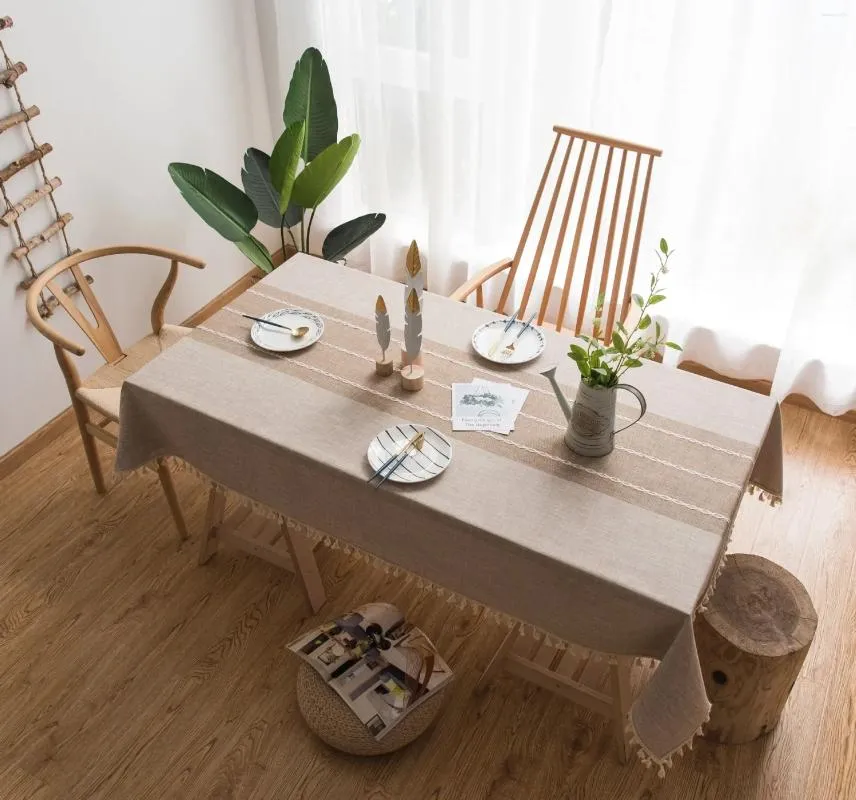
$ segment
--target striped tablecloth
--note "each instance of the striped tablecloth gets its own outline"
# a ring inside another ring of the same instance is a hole
[[[425,389],[415,394],[402,391],[398,376],[375,375],[374,300],[380,292],[390,309],[394,337],[401,337],[403,286],[307,256],[298,255],[133,376],[123,386],[117,467],[131,470],[159,456],[177,456],[219,483],[348,544],[562,640],[603,652],[660,658],[661,664],[631,711],[631,722],[646,757],[661,765],[692,738],[709,713],[692,633],[692,618],[718,572],[743,491],[753,483],[774,498],[781,496],[781,434],[778,407],[773,400],[651,362],[626,377],[647,396],[649,412],[642,422],[619,435],[614,453],[599,459],[577,458],[561,442],[566,423],[541,370],[556,363],[569,398],[577,381],[574,364],[566,356],[570,337],[547,331],[547,350],[535,364],[498,370],[475,356],[468,342],[475,327],[495,314],[427,293],[423,304]],[[433,425],[454,441],[452,466],[438,480],[417,486],[368,488],[367,444],[378,431],[402,420]],[[489,377],[529,388],[530,394],[511,436],[482,432],[450,432],[450,384]],[[242,312],[255,315],[286,306],[313,310],[325,319],[324,337],[309,349],[286,356],[273,356],[253,348]],[[619,406],[619,417],[632,419],[633,408]]]

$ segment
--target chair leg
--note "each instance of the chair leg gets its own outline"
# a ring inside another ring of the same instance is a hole
[[[205,519],[205,525],[201,539],[198,560],[199,565],[205,565],[216,552],[219,544],[219,532],[223,522],[226,499],[225,493],[213,485],[209,492],[209,496]]]
[[[326,594],[314,554],[313,544],[311,540],[291,527],[286,519],[282,524],[281,530],[287,544],[296,576],[309,606],[313,613],[317,613],[326,600]]]
[[[476,692],[481,692],[485,691],[494,678],[501,672],[506,657],[513,647],[519,635],[519,625],[515,624],[505,637],[486,668],[480,677],[474,690]]]
[[[169,506],[181,541],[185,540],[189,537],[169,468],[163,459],[157,459],[157,470],[158,476]]]
[[[632,663],[632,659],[628,657],[617,657],[617,663],[610,665],[610,680],[613,705],[613,729],[619,762],[623,764],[627,763],[629,752],[626,730],[626,718],[630,705],[630,679]]]
[[[97,450],[95,438],[86,428],[86,424],[90,421],[86,408],[79,402],[74,400],[72,406],[79,429],[83,446],[91,476],[97,493],[102,495],[107,493],[107,489]]]

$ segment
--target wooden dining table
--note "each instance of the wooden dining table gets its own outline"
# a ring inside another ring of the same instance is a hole
[[[495,366],[474,353],[470,341],[474,329],[497,314],[425,291],[423,302],[423,390],[404,392],[398,375],[378,376],[373,313],[378,294],[385,298],[396,342],[402,338],[404,287],[398,283],[300,253],[288,261],[123,383],[117,468],[131,470],[162,456],[176,458],[204,475],[214,485],[234,492],[318,538],[416,575],[427,586],[465,603],[483,607],[513,630],[591,649],[613,660],[647,656],[660,664],[629,710],[630,732],[645,761],[663,767],[695,736],[710,711],[693,639],[693,617],[713,587],[725,554],[736,512],[747,488],[756,488],[775,501],[781,497],[781,424],[775,400],[651,361],[626,376],[646,397],[649,411],[641,422],[619,435],[613,453],[594,460],[576,456],[562,443],[566,421],[541,371],[555,364],[565,393],[572,399],[578,382],[575,364],[566,356],[572,336],[545,329],[546,349],[536,361],[515,367]],[[439,478],[416,485],[369,486],[368,444],[382,429],[404,422],[430,425],[453,442],[452,463]],[[451,431],[451,383],[487,378],[526,388],[530,393],[511,434]],[[250,342],[247,314],[255,316],[283,307],[311,310],[325,321],[322,339],[304,350],[283,355],[261,351]],[[618,405],[618,419],[632,420],[638,411]]]

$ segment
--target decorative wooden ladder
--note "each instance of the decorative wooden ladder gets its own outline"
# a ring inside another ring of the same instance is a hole
[[[38,106],[25,106],[16,82],[28,70],[24,62],[14,62],[10,59],[1,40],[0,47],[5,67],[0,72],[0,84],[14,92],[20,111],[0,119],[0,134],[23,124],[32,149],[0,169],[0,192],[6,209],[0,218],[0,225],[14,230],[18,245],[10,255],[19,262],[26,274],[19,284],[21,290],[27,290],[39,274],[51,264],[38,268],[34,262],[32,255],[35,250],[60,235],[65,257],[79,251],[71,248],[67,235],[66,228],[72,219],[71,213],[60,213],[53,192],[63,183],[59,177],[49,178],[43,160],[53,149],[49,143],[38,144],[29,122],[41,113]],[[19,221],[22,214],[42,201],[48,201],[54,221],[42,231],[28,239],[24,236]],[[30,166],[37,167],[40,185],[17,202],[13,202],[8,191],[8,181]],[[39,310],[42,317],[50,317],[58,303],[54,296],[47,298],[42,294]],[[0,18],[0,32],[13,26],[13,20],[7,16]],[[74,282],[63,289],[70,296],[79,291],[79,286]],[[92,277],[86,274],[85,279],[92,284]]]

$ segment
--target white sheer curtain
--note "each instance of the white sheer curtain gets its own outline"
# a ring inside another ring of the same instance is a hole
[[[257,0],[274,3],[279,55],[277,74],[270,74],[271,55],[266,56],[270,97],[283,98],[293,61],[305,45],[320,46],[330,66],[339,107],[341,133],[358,131],[364,141],[355,168],[320,216],[329,225],[365,211],[386,211],[389,221],[356,258],[378,273],[400,277],[405,246],[415,237],[427,255],[430,288],[446,293],[488,262],[512,254],[552,140],[552,124],[559,123],[664,148],[655,170],[642,252],[664,235],[677,251],[663,310],[670,322],[670,336],[685,344],[685,357],[736,377],[772,379],[776,395],[803,392],[830,414],[856,407],[856,367],[848,326],[856,295],[856,0],[723,0],[719,2],[536,0],[524,4],[507,0]],[[640,259],[639,280],[646,278],[646,262]]]

